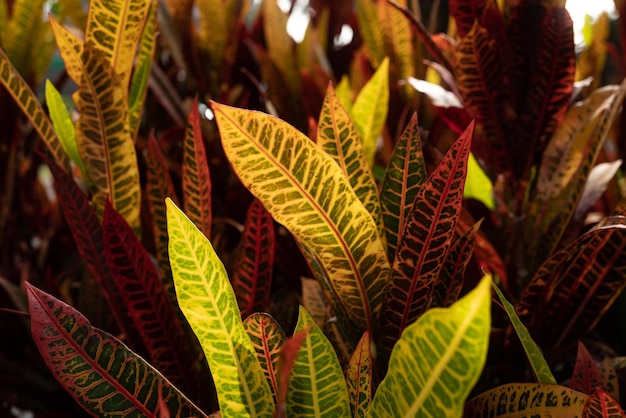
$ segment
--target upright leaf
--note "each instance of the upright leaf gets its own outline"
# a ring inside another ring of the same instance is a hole
[[[379,234],[382,241],[386,241],[385,231],[381,211],[381,207],[376,182],[365,154],[363,144],[358,132],[348,113],[340,103],[330,83],[322,107],[317,132],[317,145],[337,162],[348,179],[357,196],[374,219],[379,229]]]
[[[377,147],[378,139],[382,134],[387,117],[389,97],[389,59],[385,58],[377,69],[372,77],[363,88],[356,98],[350,112],[350,115],[363,141],[366,157],[370,166],[373,166],[375,156]]]
[[[383,351],[389,352],[405,328],[427,310],[432,304],[432,296],[456,230],[456,224],[460,214],[463,197],[463,189],[473,129],[473,122],[452,146],[426,182],[418,191],[407,220],[405,230],[399,243],[384,302],[381,318],[381,339]]]
[[[243,325],[251,340],[261,366],[273,395],[274,402],[277,402],[278,386],[277,378],[280,353],[286,339],[284,332],[280,326],[270,315],[262,313],[253,313],[244,320]]]
[[[626,416],[619,403],[612,398],[609,394],[600,389],[597,389],[586,401],[582,413],[582,418],[622,418]]]
[[[389,259],[394,261],[398,244],[405,229],[407,219],[417,192],[426,180],[425,164],[422,151],[417,115],[415,113],[398,140],[388,164],[383,180],[380,198],[385,228],[387,233],[388,251]]]
[[[379,309],[389,270],[385,250],[378,236],[377,226],[354,192],[337,164],[304,135],[284,122],[262,113],[236,109],[214,103],[213,107],[226,154],[242,182],[264,205],[277,221],[284,225],[313,251],[328,274],[332,288],[355,323],[363,329],[373,329],[375,317]]]
[[[488,0],[449,0],[449,6],[450,16],[454,19],[459,37],[461,38],[465,37],[472,28],[475,22],[481,15],[487,1]]]
[[[184,208],[189,217],[207,238],[211,237],[212,212],[211,205],[211,183],[209,169],[199,118],[197,96],[192,105],[188,120],[183,143],[183,163],[182,167],[183,187],[183,200]]]
[[[379,21],[382,29],[383,38],[383,42],[387,56],[389,56],[395,70],[395,79],[403,80],[416,75],[415,62],[416,52],[413,45],[413,36],[409,22],[402,12],[388,1],[376,1]],[[413,91],[410,86],[404,85],[402,90],[409,98]],[[407,0],[400,0],[395,3],[406,8],[407,4]]]
[[[365,0],[357,0],[355,6],[358,22],[359,32],[363,38],[364,43],[367,47],[367,54],[373,67],[379,67],[385,56],[385,52],[381,25],[377,15],[376,2]]]
[[[329,416],[346,417],[350,416],[350,406],[347,387],[342,370],[333,347],[304,308],[300,307],[299,316],[295,331],[297,332],[309,329],[298,351],[294,366],[291,372],[286,400],[286,416],[325,417]]]
[[[346,380],[350,401],[352,416],[360,418],[365,417],[372,400],[373,393],[373,364],[371,352],[371,340],[368,332],[365,332],[358,344],[350,360],[346,374]]]
[[[300,76],[296,59],[294,42],[287,30],[287,25],[288,17],[280,8],[277,2],[268,1],[262,3],[263,19],[263,27],[265,38],[267,45],[267,53],[269,58],[279,71],[290,91],[294,93],[300,91]]]
[[[368,412],[368,417],[411,417],[420,415],[431,416],[461,417],[466,398],[481,374],[486,359],[491,323],[490,307],[491,303],[490,276],[485,276],[477,287],[449,308],[432,308],[406,329],[392,351],[388,372],[378,388]]]
[[[160,397],[175,416],[186,416],[205,417],[206,415],[194,405],[155,369],[112,336],[90,325],[87,319],[71,307],[26,282],[25,286],[29,301],[32,334],[39,350],[49,368],[55,377],[80,405],[95,416],[125,417],[132,416],[155,416]]]
[[[45,24],[42,18],[44,8],[45,0],[17,0],[12,3],[12,10],[11,17],[4,31],[3,45],[7,55],[14,66],[24,77],[29,78],[33,75],[28,73],[33,70],[33,63],[32,59],[37,50],[41,53],[41,48],[45,45],[37,43],[37,34]]]
[[[273,270],[275,242],[273,220],[270,214],[266,211],[261,202],[255,199],[248,209],[243,233],[237,254],[231,280],[237,298],[244,317],[250,316],[254,312],[261,312],[267,309],[269,303]]]
[[[270,417],[274,409],[272,394],[254,349],[241,320],[234,292],[230,284],[224,267],[207,239],[171,200],[167,199],[167,211],[168,231],[170,239],[169,252],[176,290],[180,307],[198,338],[206,355],[217,389],[220,408],[224,416],[253,417]]]
[[[604,391],[603,377],[594,359],[581,341],[578,341],[578,349],[575,366],[570,380],[569,387],[572,389],[591,395],[598,389]]]

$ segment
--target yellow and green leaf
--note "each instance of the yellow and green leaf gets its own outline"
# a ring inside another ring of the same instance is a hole
[[[373,384],[372,380],[373,374],[373,364],[371,352],[371,339],[369,333],[365,332],[362,337],[353,353],[349,363],[346,375],[346,380],[350,401],[351,408],[353,417],[361,418],[365,417],[371,403],[372,399]]]
[[[366,157],[369,164],[373,166],[375,156],[377,147],[378,139],[382,134],[387,117],[389,97],[389,59],[385,58],[380,65],[372,77],[362,89],[356,98],[350,111],[350,115],[363,141]]]
[[[415,322],[406,328],[391,354],[388,372],[378,388],[374,397],[367,416],[372,417],[411,417],[421,415],[426,416],[461,417],[466,398],[481,374],[486,358],[491,327],[491,293],[490,289],[491,277],[485,276],[475,289],[448,308],[434,308],[428,311]]]
[[[297,66],[294,41],[287,31],[287,26],[288,16],[283,12],[275,1],[264,1],[262,6],[263,16],[263,26],[265,38],[267,45],[267,53],[270,60],[279,70],[290,91],[296,94],[300,89],[300,74]]]
[[[317,130],[317,145],[336,161],[349,181],[356,194],[377,224],[381,241],[385,244],[386,238],[377,186],[372,172],[364,151],[363,143],[357,130],[349,115],[341,105],[331,85],[329,85],[322,107]]]
[[[380,308],[389,270],[386,250],[379,238],[377,225],[358,198],[338,165],[303,134],[283,121],[262,113],[238,109],[213,103],[213,107],[226,155],[243,183],[264,205],[274,218],[311,249],[326,271],[332,289],[355,323],[362,329],[373,329],[376,316]]]
[[[299,317],[294,333],[309,329],[298,351],[289,379],[289,384],[286,399],[286,416],[325,417],[331,416],[342,417],[349,417],[351,413],[348,392],[342,369],[332,346],[304,308],[300,306]]]
[[[179,305],[200,342],[207,358],[215,382],[221,411],[224,416],[251,417],[270,417],[275,409],[272,393],[251,341],[246,332],[241,320],[236,298],[225,269],[207,238],[197,228],[171,200],[167,198],[167,223],[170,240],[169,245],[169,253]]]
[[[385,57],[385,50],[381,25],[377,13],[378,13],[376,3],[369,0],[357,0],[355,6],[359,30],[367,48],[367,53],[372,65],[377,68]]]
[[[44,46],[43,42],[39,39],[38,34],[46,24],[42,18],[44,11],[45,0],[18,0],[13,2],[11,17],[3,34],[3,47],[11,62],[22,76],[29,79],[33,76],[32,71],[34,70],[32,59],[36,57],[35,53],[41,53],[38,49]]]

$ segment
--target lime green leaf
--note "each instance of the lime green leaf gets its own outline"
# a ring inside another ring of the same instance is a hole
[[[380,65],[372,77],[363,88],[357,97],[351,109],[350,114],[359,132],[363,142],[367,159],[370,165],[373,166],[378,139],[381,135],[387,118],[389,97],[389,61],[386,57]]]
[[[73,163],[80,169],[84,179],[87,179],[84,165],[79,155],[75,139],[74,124],[68,111],[61,95],[53,84],[48,80],[46,80],[45,87],[46,102],[49,110],[50,117],[64,150]]]
[[[425,416],[461,417],[465,400],[480,375],[486,358],[490,329],[491,277],[485,276],[474,290],[448,308],[434,308],[428,311],[415,322],[407,327],[391,353],[388,372],[378,388],[368,412],[369,417],[412,417],[421,414]]]
[[[309,329],[298,352],[295,363],[291,372],[286,400],[286,416],[293,417],[326,417],[330,416],[347,417],[351,415],[348,393],[343,373],[333,347],[304,308],[301,306],[295,332]]]
[[[499,416],[514,417],[580,417],[588,395],[584,394],[560,385],[533,383],[525,384],[513,383],[500,386],[476,396],[466,403],[464,411],[464,417],[471,418]],[[523,398],[527,402],[520,402]]]
[[[386,235],[381,212],[381,207],[376,183],[368,161],[365,155],[362,141],[356,128],[349,115],[341,105],[331,85],[329,85],[322,107],[317,132],[317,144],[322,149],[338,163],[351,185],[356,194],[377,224],[381,240],[386,244]]]
[[[170,240],[169,253],[176,291],[180,307],[200,342],[207,358],[216,386],[221,411],[224,416],[243,417],[270,417],[275,409],[272,394],[252,344],[243,326],[234,292],[229,282],[226,271],[210,243],[206,238],[171,200],[167,199],[167,223]]]
[[[365,417],[372,399],[372,358],[370,348],[371,340],[368,332],[365,332],[358,344],[350,360],[346,375],[346,379],[352,411],[352,416],[357,417]]]
[[[520,340],[528,358],[536,379],[540,383],[556,384],[556,381],[552,374],[546,361],[540,349],[532,339],[528,331],[515,312],[514,306],[508,302],[496,284],[492,283],[493,287],[505,310]]]
[[[482,202],[487,207],[493,211],[495,207],[493,193],[493,187],[490,179],[482,169],[473,154],[470,153],[468,164],[468,168],[465,186],[464,197],[467,198],[472,198]]]
[[[213,103],[213,107],[226,154],[242,182],[263,204],[276,220],[284,225],[313,251],[328,274],[332,288],[355,323],[363,329],[373,329],[375,317],[381,306],[383,292],[389,272],[386,250],[378,236],[378,228],[368,212],[357,197],[337,164],[304,135],[283,121],[262,113],[238,109]]]
[[[343,107],[347,112],[350,112],[353,104],[353,100],[349,77],[345,74],[341,79],[335,90],[335,93],[339,101]]]
[[[277,370],[280,356],[280,352],[286,339],[284,332],[280,326],[270,315],[263,313],[254,313],[244,320],[243,325],[250,338],[272,393],[275,403],[277,400],[278,389],[277,376]]]

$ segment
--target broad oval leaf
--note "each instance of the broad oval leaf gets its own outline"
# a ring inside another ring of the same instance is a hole
[[[155,369],[111,335],[91,326],[87,319],[71,307],[29,284],[25,283],[29,304],[33,337],[47,365],[55,377],[82,407],[96,416],[119,417],[139,417],[156,416],[160,397],[171,413],[176,416],[206,417],[206,415],[194,405]]]
[[[304,308],[300,307],[298,321],[294,333],[308,329],[301,346],[298,351],[295,362],[289,378],[288,392],[286,398],[286,416],[291,417],[305,416],[310,417],[349,417],[351,413],[348,392],[343,372],[333,347]]]
[[[491,323],[490,308],[491,304],[490,277],[486,275],[474,290],[448,308],[434,308],[428,311],[415,322],[406,328],[391,354],[388,371],[376,392],[368,413],[367,417],[411,417],[420,415],[429,416],[461,417],[465,400],[479,377],[486,359]]]
[[[560,385],[536,383],[512,383],[496,387],[473,398],[466,403],[464,410],[464,417],[471,418],[477,418],[486,416],[493,417],[525,416],[542,417],[580,417],[588,395],[576,391]]]
[[[283,121],[262,113],[238,109],[213,103],[213,107],[225,152],[243,183],[264,205],[277,221],[283,224],[315,253],[328,274],[332,288],[356,324],[363,329],[373,329],[375,316],[379,310],[389,269],[385,248],[378,236],[378,228],[369,213],[358,199],[338,165],[305,136]]]
[[[371,403],[372,399],[373,384],[372,380],[373,376],[373,364],[371,352],[371,346],[372,342],[368,332],[365,332],[354,351],[350,360],[346,374],[346,380],[353,417],[365,417]]]
[[[180,307],[200,342],[207,358],[214,379],[221,411],[226,416],[249,417],[270,417],[275,409],[272,394],[255,351],[242,323],[234,292],[230,284],[224,267],[208,240],[171,200],[167,199],[167,223],[170,240],[169,245],[169,253],[176,291]]]

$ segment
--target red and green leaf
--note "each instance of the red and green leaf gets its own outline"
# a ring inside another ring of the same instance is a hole
[[[285,417],[285,404],[289,386],[289,379],[297,357],[300,348],[304,343],[310,328],[305,328],[294,333],[291,337],[286,339],[280,350],[279,357],[279,362],[278,369],[279,373],[277,377],[278,381],[278,387],[276,407],[276,418],[281,418]]]
[[[348,390],[352,414],[355,417],[361,418],[365,417],[373,396],[373,364],[370,346],[371,346],[371,341],[369,333],[365,332],[358,344],[350,360],[346,374],[346,382]]]
[[[598,389],[605,391],[603,382],[603,378],[598,367],[593,358],[581,341],[579,341],[576,361],[571,379],[570,378],[569,388],[591,395]]]
[[[202,417],[207,416],[193,404],[155,369],[112,336],[90,325],[89,321],[75,309],[25,282],[29,305],[33,337],[41,354],[53,375],[82,407],[96,416],[104,414],[108,416],[155,416],[161,398],[171,413],[176,416],[187,416]]]
[[[399,244],[383,304],[381,315],[382,346],[385,351],[390,351],[404,329],[413,322],[431,306],[433,293],[451,245],[462,206],[464,184],[474,124],[472,123],[452,146],[438,166],[418,192],[407,220],[406,227]]]
[[[189,115],[183,145],[184,149],[183,160],[183,200],[185,212],[198,228],[204,233],[206,237],[210,238],[212,220],[211,197],[211,183],[209,169],[199,118],[197,96],[194,100],[191,111]]]
[[[275,241],[273,219],[258,199],[254,199],[248,209],[243,234],[237,254],[231,280],[243,316],[247,317],[254,312],[260,312],[266,310],[269,303],[273,271]]]

